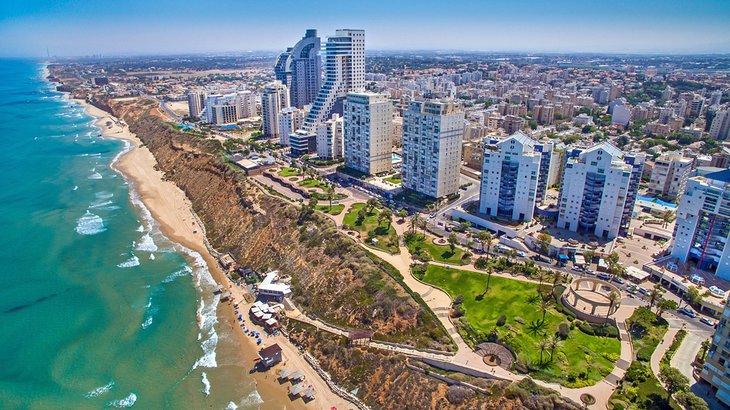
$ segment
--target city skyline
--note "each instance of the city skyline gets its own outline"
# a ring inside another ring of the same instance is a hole
[[[568,0],[548,4],[532,0],[516,4],[485,4],[467,0],[447,8],[436,2],[401,2],[392,4],[382,2],[354,3],[318,2],[314,7],[288,1],[278,3],[276,9],[265,3],[246,3],[222,2],[217,9],[225,12],[191,9],[192,4],[163,0],[153,4],[132,0],[106,5],[94,0],[79,0],[72,3],[59,3],[40,0],[29,3],[6,5],[0,17],[0,54],[4,56],[39,57],[46,55],[46,49],[56,56],[211,53],[283,50],[307,28],[316,28],[322,37],[333,34],[336,28],[348,27],[367,30],[369,50],[449,50],[515,52],[565,52],[687,54],[730,53],[730,27],[724,23],[730,16],[730,3],[717,0],[706,0],[685,4],[660,2],[652,0],[639,3],[621,0],[605,5]]]

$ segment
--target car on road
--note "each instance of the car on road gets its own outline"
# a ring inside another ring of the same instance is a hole
[[[599,273],[597,277],[600,279],[605,280],[609,280],[611,276],[605,273]]]
[[[624,282],[624,280],[617,276],[613,276],[611,280],[619,284],[623,284]]]
[[[678,312],[686,315],[692,318],[696,318],[697,316],[697,314],[691,309],[687,307],[682,307]]]
[[[520,250],[517,254],[518,257],[525,257],[525,253],[521,251]]]
[[[575,265],[570,268],[574,271],[580,272],[583,272],[583,269],[579,266],[575,266]]]
[[[705,317],[702,317],[699,321],[710,326],[714,327],[715,325],[714,321],[711,320]]]
[[[647,289],[643,287],[639,287],[638,290],[641,293],[645,295],[648,295],[649,292],[648,289]]]

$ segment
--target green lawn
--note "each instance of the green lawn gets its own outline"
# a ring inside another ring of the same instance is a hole
[[[650,361],[651,355],[663,338],[668,329],[668,323],[666,320],[659,318],[651,311],[647,308],[643,307],[635,310],[631,317],[627,321],[628,328],[632,336],[634,349],[637,359],[643,361]]]
[[[308,190],[308,194],[312,197],[316,198],[320,201],[329,201],[328,195],[325,193],[315,191],[317,190],[311,189],[313,190]],[[334,201],[341,200],[347,198],[347,195],[340,193],[334,193],[332,200]]]
[[[335,216],[336,215],[338,215],[344,210],[345,206],[344,204],[335,204],[330,208],[328,204],[326,205],[317,205],[316,210]]]
[[[397,174],[386,178],[384,178],[384,181],[386,181],[396,185],[400,185],[402,182],[402,178],[400,174]]]
[[[282,167],[278,173],[279,176],[284,177],[297,176],[301,175],[298,169],[290,167]]]
[[[311,178],[307,178],[298,183],[300,186],[305,187],[314,187],[319,188],[324,190],[326,188],[327,184],[321,181]]]
[[[418,254],[424,252],[430,256],[430,259],[441,262],[459,265],[468,264],[470,258],[464,258],[465,252],[457,246],[453,252],[453,254],[449,245],[440,245],[434,244],[432,239],[426,237],[422,234],[414,234],[416,235],[406,237],[406,244],[411,254]]]
[[[452,298],[463,297],[461,308],[470,329],[459,329],[465,338],[485,340],[490,333],[496,330],[500,342],[509,345],[517,354],[519,363],[528,367],[535,378],[560,383],[571,388],[594,384],[609,374],[620,354],[620,341],[614,338],[593,336],[584,333],[576,327],[572,328],[556,350],[552,362],[548,351],[543,353],[543,364],[540,363],[540,350],[537,346],[537,342],[557,332],[559,324],[567,321],[567,317],[558,311],[552,302],[544,317],[538,306],[537,284],[494,276],[490,280],[490,290],[483,298],[479,298],[486,288],[487,278],[486,274],[429,264],[422,279],[447,291]],[[503,314],[506,318],[505,326],[497,326],[497,320]]]
[[[375,247],[391,253],[399,253],[398,241],[398,236],[395,230],[391,225],[388,230],[387,221],[380,225],[378,223],[379,210],[375,209],[365,217],[365,218],[359,225],[357,219],[359,210],[365,208],[366,204],[362,203],[358,203],[353,205],[343,219],[343,226],[347,229],[357,230],[360,234],[363,240]],[[373,232],[378,242],[374,244],[367,240],[369,232]]]

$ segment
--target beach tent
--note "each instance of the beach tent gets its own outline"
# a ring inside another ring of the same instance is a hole
[[[295,371],[297,372],[292,373],[288,376],[289,380],[296,381],[301,381],[305,379],[305,378],[304,374],[300,371]]]
[[[305,387],[306,386],[300,385],[294,385],[289,388],[289,394],[293,396],[295,396],[299,394],[300,392],[304,391]]]

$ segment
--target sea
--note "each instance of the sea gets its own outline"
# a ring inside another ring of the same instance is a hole
[[[229,331],[218,322],[219,297],[214,294],[216,285],[200,255],[166,239],[133,188],[113,164],[129,147],[122,141],[102,138],[93,118],[46,80],[42,61],[0,60],[0,290],[0,409],[89,409],[112,408],[170,409],[212,409],[259,408],[262,404],[255,383],[237,357]]]

